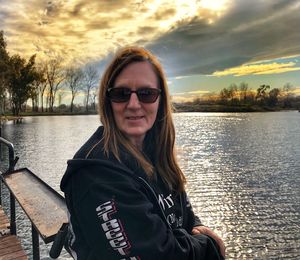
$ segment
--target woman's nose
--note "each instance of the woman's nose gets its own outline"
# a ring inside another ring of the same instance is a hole
[[[128,108],[139,108],[141,106],[140,102],[136,93],[131,93],[131,95],[127,105]]]

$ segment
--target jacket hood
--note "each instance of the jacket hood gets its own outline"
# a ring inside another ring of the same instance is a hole
[[[66,171],[62,178],[60,185],[61,190],[65,193],[65,188],[67,185],[71,177],[79,173],[81,168],[84,168],[89,170],[92,172],[99,171],[99,169],[103,168],[107,169],[109,173],[111,178],[114,178],[113,174],[115,173],[126,174],[126,176],[133,178],[139,178],[132,171],[120,163],[113,162],[109,160],[101,159],[71,159],[73,160],[68,160],[67,164],[68,164]]]

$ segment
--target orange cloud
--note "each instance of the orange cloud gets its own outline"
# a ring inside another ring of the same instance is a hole
[[[284,63],[277,63],[273,62],[275,63],[263,64],[257,64],[241,65],[243,66],[227,69],[223,71],[217,71],[212,74],[214,76],[225,76],[230,75],[239,76],[252,75],[273,74],[277,74],[287,72],[300,70],[300,67],[295,67],[296,63],[292,62]]]
[[[42,60],[50,55],[63,56],[66,63],[71,62],[75,58],[84,62],[103,58],[110,52],[115,50],[121,45],[125,45],[141,43],[143,45],[156,39],[173,28],[180,22],[196,17],[203,8],[197,0],[187,1],[146,1],[124,0],[112,1],[106,0],[102,1],[90,0],[58,1],[41,1],[37,0],[27,1],[20,0],[10,1],[6,0],[1,5],[1,14],[4,18],[0,20],[7,39],[9,53],[20,53],[28,57],[37,52],[37,58]],[[206,19],[210,18],[203,13],[201,18]],[[213,12],[217,12],[214,5]]]

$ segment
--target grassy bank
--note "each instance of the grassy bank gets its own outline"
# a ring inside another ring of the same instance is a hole
[[[22,116],[17,116],[7,115],[3,115],[1,116],[0,117],[0,122],[15,121],[21,121],[23,119]]]
[[[278,107],[258,106],[254,105],[250,106],[251,105],[230,106],[223,105],[217,104],[211,104],[207,105],[199,104],[188,104],[184,103],[186,104],[174,104],[175,110],[177,112],[261,112],[276,111],[280,111],[285,109]]]
[[[62,112],[56,111],[58,112],[22,112],[21,115],[22,117],[31,116],[58,116],[75,115],[95,115],[98,113],[94,111],[92,112]]]

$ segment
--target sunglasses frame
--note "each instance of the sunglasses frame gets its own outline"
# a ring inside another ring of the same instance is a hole
[[[106,95],[110,100],[111,101],[115,103],[124,103],[129,101],[131,97],[132,93],[134,93],[137,95],[139,102],[143,103],[147,103],[148,104],[156,102],[157,99],[161,93],[161,89],[155,88],[146,87],[135,90],[131,90],[130,88],[124,87],[119,87],[115,88],[108,88],[106,94],[108,95]],[[120,98],[119,100],[114,98],[110,96],[111,91],[115,89],[125,89],[129,91],[130,91],[130,96],[129,94],[127,99],[127,97],[123,99]],[[143,101],[143,97],[140,96],[139,92],[144,90],[149,90],[153,91],[153,89],[156,93],[154,94],[156,95],[154,100],[149,102],[147,102]]]

